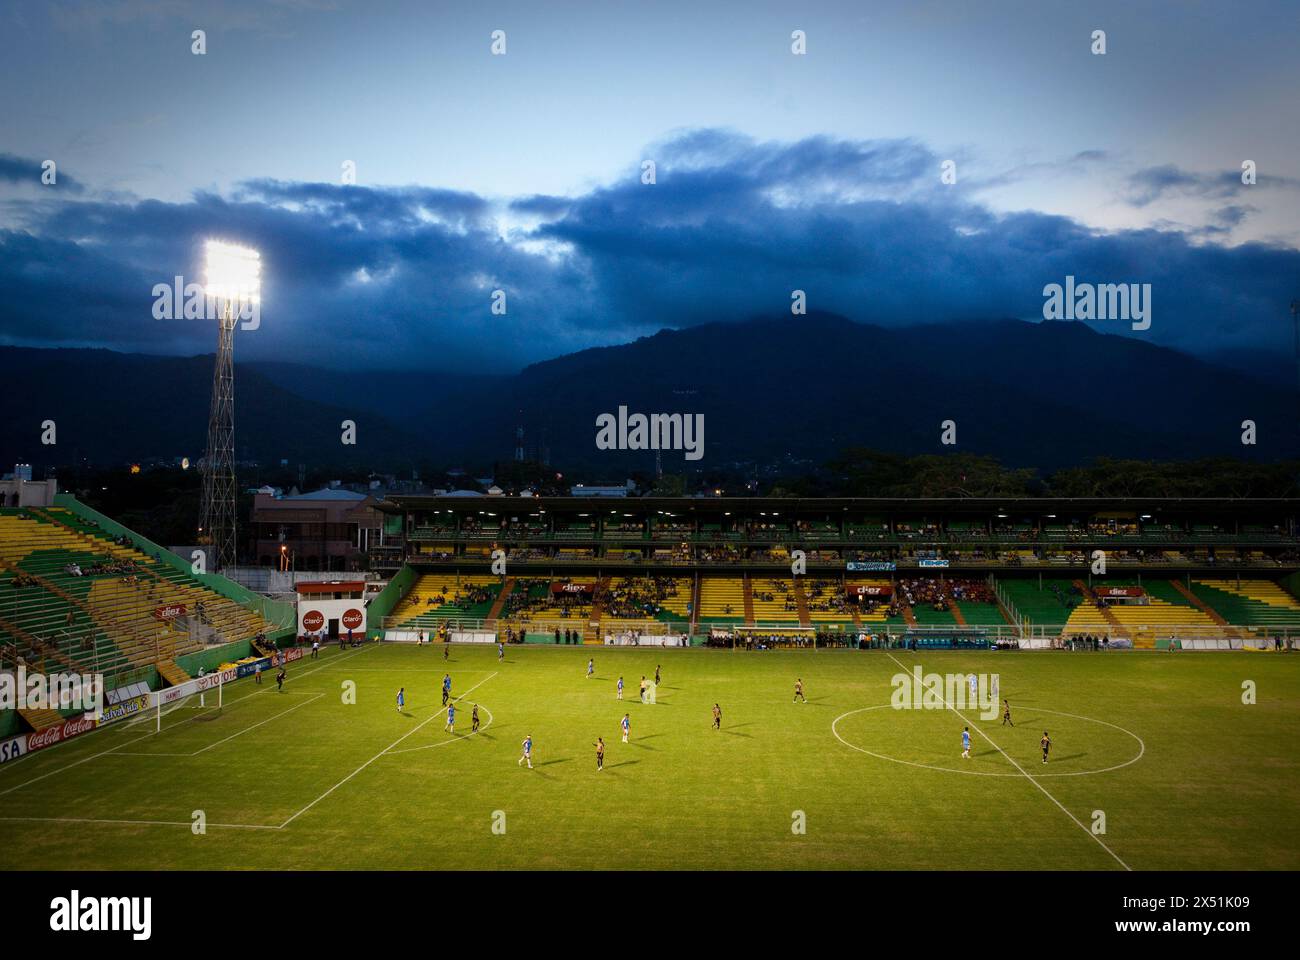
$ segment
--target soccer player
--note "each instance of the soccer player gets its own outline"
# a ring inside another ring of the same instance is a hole
[[[806,703],[807,701],[803,691],[803,686],[801,678],[797,678],[795,686],[794,698],[794,702],[801,701]]]
[[[655,682],[656,686],[660,684],[661,680],[661,668],[660,665],[656,665]]]
[[[320,641],[318,636],[314,636],[312,642],[312,649],[311,658],[314,660],[319,658]]]
[[[276,676],[277,688],[279,692],[283,692],[283,684],[286,677],[286,671],[282,666]]]
[[[444,729],[454,735],[455,717],[455,705],[453,703],[448,705],[447,711],[447,722]]]
[[[645,702],[647,683],[647,678],[643,675],[640,682],[640,698],[641,702]]]
[[[970,760],[970,746],[971,742],[970,737],[969,726],[963,728],[962,739],[962,757]]]
[[[623,697],[624,685],[624,681],[622,676],[620,676],[617,683],[617,699],[622,701]]]
[[[498,663],[503,662],[504,658],[504,647],[503,643],[499,639],[498,644]]]
[[[603,738],[598,737],[598,739],[594,745],[596,748],[596,763],[598,772],[603,770],[603,763],[605,746],[603,742]]]
[[[722,715],[719,704],[715,703],[712,711],[713,717],[713,729],[720,730],[720,727]]]
[[[397,706],[397,711],[400,713],[403,709],[405,704],[404,693],[404,687],[400,688],[399,689],[396,700]]]
[[[972,674],[969,677],[969,685],[970,695],[972,702],[978,702],[977,697],[977,680],[976,675]]]
[[[589,679],[593,676],[594,672],[594,658],[589,658],[586,674],[586,678]]]
[[[442,694],[441,705],[446,706],[448,702],[451,686],[451,679],[449,674],[445,674],[442,683]]]
[[[622,734],[622,743],[629,743],[630,724],[630,715],[625,713],[625,715],[621,722]]]
[[[255,682],[257,685],[261,685],[262,664],[259,662],[255,667]]]
[[[477,704],[474,704],[472,709],[471,722],[471,733],[478,733],[480,722]]]
[[[1047,731],[1044,731],[1040,744],[1042,752],[1042,764],[1048,764],[1048,756],[1051,745],[1051,740]]]
[[[444,653],[444,660],[449,660],[450,638],[449,634],[447,634],[444,639],[443,645]]]
[[[417,646],[423,646],[425,642],[424,632],[422,628],[418,633]]]
[[[532,743],[531,735],[527,735],[522,743],[522,755],[517,765],[521,765],[527,762],[528,769],[532,769],[531,757]]]
[[[1008,700],[1004,699],[1003,702],[1003,710],[1002,725],[1010,725],[1014,727],[1014,724],[1011,719],[1011,714]]]

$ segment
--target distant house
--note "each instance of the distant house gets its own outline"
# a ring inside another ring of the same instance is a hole
[[[305,494],[280,496],[259,491],[254,496],[250,526],[252,553],[259,565],[295,570],[318,571],[357,571],[366,568],[366,551],[383,544],[382,514],[373,508],[380,498],[370,493],[362,493],[336,487],[330,487]]]

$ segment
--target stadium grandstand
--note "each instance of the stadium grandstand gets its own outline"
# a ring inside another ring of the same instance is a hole
[[[1261,645],[1300,636],[1300,506],[1294,500],[1179,500],[668,498],[623,499],[615,510],[598,497],[471,498],[395,495],[375,506],[384,515],[385,551],[371,555],[371,567],[394,579],[379,619],[386,630],[436,629],[441,622],[544,642],[619,643],[620,638],[670,635],[705,644],[712,637],[760,637],[774,644],[894,645],[915,639],[1038,646],[1086,645],[1165,649],[1171,645]],[[494,549],[504,554],[509,574],[490,574]]]
[[[293,633],[292,606],[267,600],[218,575],[193,572],[189,563],[65,495],[57,495],[50,505],[0,508],[0,669],[23,669],[48,675],[63,672],[102,675],[106,692],[142,683],[153,689],[186,683],[195,672],[265,653]],[[37,731],[61,723],[66,717],[53,709],[0,712],[0,732],[11,734],[25,725]]]

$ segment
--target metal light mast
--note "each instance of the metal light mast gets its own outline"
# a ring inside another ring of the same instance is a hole
[[[243,304],[257,305],[260,294],[260,256],[256,251],[210,240],[206,245],[207,257],[206,291],[221,307],[205,455],[203,466],[200,541],[212,546],[216,569],[233,566],[237,561],[236,516],[237,484],[234,467],[233,335]]]

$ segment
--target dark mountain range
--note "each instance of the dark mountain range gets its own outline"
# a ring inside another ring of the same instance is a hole
[[[1103,455],[1164,460],[1223,455],[1274,461],[1300,454],[1300,404],[1296,394],[1258,378],[1130,337],[1101,334],[1080,323],[1003,321],[881,329],[826,314],[666,330],[626,345],[586,350],[530,366],[511,378],[466,372],[374,372],[351,375],[281,363],[236,363],[236,424],[240,458],[375,467],[422,463],[480,466],[512,456],[516,426],[523,425],[530,454],[544,443],[554,464],[620,471],[653,468],[654,453],[597,450],[596,418],[626,405],[630,413],[704,414],[704,459],[686,462],[680,450],[663,452],[665,471],[747,462],[826,461],[846,447],[859,446],[910,454],[953,451],[940,443],[942,421],[955,420],[958,451],[996,455],[1009,465],[1057,468]],[[212,357],[166,358],[115,354],[107,351],[4,348],[0,352],[6,399],[0,442],[7,460],[113,462],[185,455],[197,460],[204,441]],[[40,423],[48,418],[58,423],[59,453],[53,457],[39,447]],[[360,444],[353,449],[339,444],[339,422],[356,419]],[[1242,421],[1254,420],[1259,441],[1251,448],[1241,444]]]

